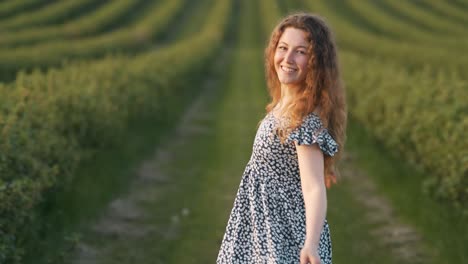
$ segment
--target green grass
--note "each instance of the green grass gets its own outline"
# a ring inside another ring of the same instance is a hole
[[[200,25],[202,25],[206,19],[206,11],[215,4],[213,0],[201,0],[199,1],[189,1],[185,4],[184,9],[178,16],[179,23],[166,33],[166,38],[163,43],[171,42],[182,39],[190,37],[197,33],[200,28]],[[159,45],[159,43],[156,44]]]
[[[80,165],[73,182],[66,189],[60,190],[49,198],[48,202],[43,207],[45,217],[42,221],[48,224],[43,231],[42,237],[31,246],[31,250],[25,259],[25,263],[32,263],[36,264],[47,263],[49,259],[58,260],[61,253],[72,245],[64,243],[64,238],[74,234],[78,234],[92,222],[110,202],[114,198],[125,194],[132,179],[133,171],[140,164],[141,160],[150,155],[155,146],[159,144],[162,136],[170,131],[174,123],[167,120],[158,120],[145,118],[134,121],[129,125],[133,127],[124,137],[124,143],[109,149],[100,151],[94,155],[92,160],[83,161]]]
[[[263,82],[261,50],[256,48],[258,28],[252,27],[257,30],[241,30],[239,34],[238,47],[231,55],[233,60],[225,80],[219,87],[225,87],[225,92],[217,103],[216,119],[214,123],[214,137],[206,139],[200,142],[199,149],[208,147],[202,173],[193,186],[193,197],[187,205],[193,208],[194,214],[182,226],[182,237],[173,245],[168,263],[214,263],[217,256],[220,244],[240,181],[244,167],[248,160],[257,124],[263,113],[263,106],[266,101],[266,96]],[[241,11],[243,19],[238,29],[245,28],[249,25],[258,25],[254,15],[256,6],[252,2],[242,1]]]
[[[379,239],[370,234],[370,230],[375,228],[375,224],[368,221],[365,216],[368,212],[355,198],[350,190],[352,184],[357,184],[346,180],[342,180],[328,191],[328,207],[327,218],[330,226],[331,232],[333,251],[333,259],[334,263],[377,263],[381,264],[400,263],[391,253],[381,242]]]
[[[370,134],[354,122],[350,122],[348,137],[348,146],[358,157],[358,164],[377,184],[381,193],[390,198],[398,215],[422,234],[424,239],[434,252],[435,258],[433,263],[468,263],[468,254],[466,248],[468,244],[468,219],[459,214],[457,210],[444,203],[433,200],[422,190],[421,183],[425,178],[424,174],[407,165],[400,158],[393,156],[391,151],[382,147],[380,143],[374,140]]]

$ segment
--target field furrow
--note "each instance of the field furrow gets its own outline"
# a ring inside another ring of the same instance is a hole
[[[5,1],[1,3],[0,4],[0,21],[4,19],[8,19],[18,14],[18,13],[27,12],[30,10],[36,9],[43,5],[49,4],[52,1],[48,0],[25,0],[21,1]]]
[[[415,3],[411,1],[400,1],[384,0],[386,5],[395,9],[399,13],[405,16],[410,17],[415,20],[422,24],[429,29],[436,32],[442,36],[466,36],[467,30],[464,26],[454,22],[435,15],[421,8]]]
[[[0,32],[9,31],[14,31],[25,28],[35,28],[46,25],[53,24],[62,23],[65,21],[81,14],[100,4],[100,1],[86,0],[77,0],[73,1],[59,1],[49,4],[38,10],[34,10],[28,13],[20,13],[16,16],[0,21]]]
[[[0,39],[0,47],[5,48],[10,48],[18,46],[33,45],[42,42],[41,43],[59,40],[78,40],[84,37],[101,33],[111,30],[119,25],[122,26],[125,21],[122,21],[133,12],[139,12],[144,4],[143,1],[125,0],[107,2],[103,5],[94,9],[85,16],[78,17],[77,19],[68,21],[62,24],[46,26],[39,28],[28,28],[21,30],[16,30],[13,32],[5,32]]]
[[[66,60],[81,59],[89,59],[101,57],[114,53],[135,53],[149,47],[155,39],[165,32],[172,21],[181,10],[185,2],[184,0],[173,0],[175,1],[164,0],[164,1],[152,3],[140,18],[131,25],[126,26],[105,34],[92,37],[83,38],[78,41],[73,40],[63,41],[55,41],[31,46],[0,50],[0,55],[2,75],[2,80],[8,80],[15,76],[18,70],[30,70],[34,68],[46,68],[54,66],[58,66]]]
[[[463,36],[454,38],[448,37],[440,39],[434,37],[433,33],[425,31],[422,31],[417,28],[407,24],[403,21],[399,21],[396,17],[392,17],[390,14],[386,13],[384,9],[380,9],[378,4],[376,2],[368,1],[359,1],[351,0],[346,3],[355,16],[359,16],[366,20],[366,24],[370,24],[379,29],[380,31],[379,35],[390,37],[395,40],[413,42],[418,45],[429,47],[435,49],[462,49],[468,45],[468,38]]]

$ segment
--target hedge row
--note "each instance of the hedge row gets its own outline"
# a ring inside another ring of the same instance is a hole
[[[19,69],[30,69],[34,67],[41,67],[46,68],[51,66],[58,65],[66,59],[75,59],[92,58],[102,56],[111,52],[134,51],[139,50],[152,43],[152,40],[167,30],[173,19],[183,8],[185,0],[164,0],[153,3],[138,20],[133,24],[108,33],[92,37],[80,39],[79,41],[73,40],[64,41],[62,40],[31,46],[12,49],[4,49],[0,50],[0,59],[2,63],[0,66],[0,70],[3,74],[2,79],[11,79]]]
[[[461,9],[457,7],[452,3],[447,2],[443,1],[433,0],[426,0],[422,2],[422,3],[426,4],[431,7],[431,8],[444,16],[445,18],[458,21],[462,24],[467,25],[468,25],[468,18],[466,14],[466,10]]]
[[[468,129],[468,105],[465,100],[468,96],[468,82],[456,73],[448,74],[441,72],[434,74],[434,70],[428,66],[421,70],[410,73],[396,63],[389,61],[383,62],[379,59],[362,58],[362,56],[351,53],[342,52],[350,108],[354,116],[391,149],[419,168],[429,173],[423,184],[434,196],[451,200],[459,207],[465,207],[468,203],[468,142],[465,134]]]
[[[309,9],[322,14],[336,31],[337,39],[339,47],[354,51],[367,56],[372,56],[384,58],[390,58],[401,63],[410,70],[426,65],[432,65],[438,69],[448,72],[457,71],[467,76],[465,69],[468,64],[468,54],[443,47],[436,48],[404,40],[394,40],[385,36],[374,35],[355,25],[346,19],[335,10],[333,4],[340,4],[329,1],[310,1],[306,1]]]
[[[397,12],[402,14],[402,15],[410,17],[415,20],[429,29],[434,30],[440,36],[448,36],[452,35],[461,36],[466,36],[466,28],[462,25],[446,19],[442,17],[435,16],[417,6],[417,4],[411,1],[402,1],[384,0],[386,6],[393,9]]]
[[[29,233],[37,230],[27,230],[28,224],[37,216],[32,213],[45,193],[70,182],[75,168],[81,159],[88,158],[89,150],[100,148],[106,145],[118,143],[120,132],[125,130],[129,120],[142,115],[149,115],[159,118],[166,113],[176,110],[170,102],[195,89],[192,79],[203,69],[220,48],[232,6],[232,0],[222,0],[217,2],[209,12],[207,22],[198,35],[171,46],[143,54],[134,58],[126,57],[110,57],[99,62],[74,64],[59,70],[51,70],[46,74],[36,73],[29,75],[20,75],[15,84],[0,86],[0,130],[2,134],[0,141],[0,230],[0,263],[15,263],[20,261],[22,240],[26,229]]]
[[[25,28],[27,29],[11,32],[5,32],[0,39],[0,46],[5,47],[13,47],[21,45],[29,45],[46,41],[69,39],[78,39],[90,35],[104,31],[111,26],[120,24],[119,20],[133,10],[140,2],[133,0],[116,0],[107,3],[92,12],[64,24],[54,25],[38,28]]]
[[[391,36],[392,39],[418,42],[419,45],[423,45],[435,49],[439,49],[442,47],[454,49],[461,49],[468,46],[468,40],[467,36],[461,36],[455,37],[451,36],[442,38],[434,38],[434,33],[432,32],[426,31],[407,23],[406,21],[402,21],[393,16],[375,2],[369,1],[349,1],[348,6],[353,12],[364,20],[369,25],[371,25],[379,30],[384,35]]]
[[[266,40],[269,38],[271,33],[281,17],[282,13],[278,4],[277,0],[263,0],[259,1],[259,12],[261,16],[262,20],[262,31],[264,35]]]
[[[59,1],[47,5],[38,10],[36,10],[29,12],[20,13],[17,15],[8,19],[0,21],[0,31],[9,31],[21,29],[27,27],[36,27],[49,24],[60,23],[67,20],[71,16],[79,14],[100,2],[96,1],[90,0],[75,0],[73,1]]]
[[[351,113],[391,149],[429,174],[423,185],[437,197],[441,197],[449,200],[459,207],[465,207],[468,202],[468,146],[464,134],[468,127],[468,107],[466,100],[468,93],[465,69],[468,61],[462,49],[438,50],[432,47],[413,43],[405,39],[399,42],[364,31],[361,23],[360,27],[348,21],[354,18],[341,16],[333,11],[331,2],[319,1],[309,1],[309,8],[325,16],[336,32],[340,47]],[[441,38],[436,33],[434,39]],[[433,54],[424,54],[430,50]],[[400,42],[407,43],[404,47]]]
[[[17,14],[18,13],[23,12],[34,9],[49,2],[51,0],[23,0],[21,1],[4,1],[0,3],[0,19],[5,19],[9,17],[11,17]]]

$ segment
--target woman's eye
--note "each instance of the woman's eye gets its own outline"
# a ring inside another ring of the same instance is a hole
[[[300,54],[305,55],[306,53],[306,51],[302,50],[300,50],[296,51]]]
[[[278,49],[281,50],[286,50],[288,49],[284,46],[279,46]]]

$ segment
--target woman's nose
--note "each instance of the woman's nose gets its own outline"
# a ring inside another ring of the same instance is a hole
[[[289,51],[285,54],[285,58],[286,62],[291,63],[293,63],[294,59],[293,61],[293,52]]]

